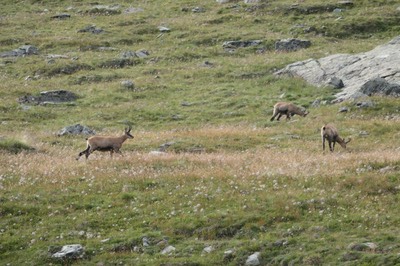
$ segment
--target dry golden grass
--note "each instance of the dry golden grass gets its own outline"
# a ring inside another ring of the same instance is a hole
[[[273,139],[273,144],[265,145],[261,144],[253,148],[240,151],[228,151],[221,149],[214,152],[192,153],[177,153],[173,151],[159,154],[155,154],[148,150],[135,151],[133,145],[149,146],[152,142],[155,150],[159,144],[184,138],[192,140],[199,139],[206,139],[210,142],[216,144],[222,139],[256,139],[265,138],[270,142],[265,136],[274,136],[278,134],[277,129],[263,128],[251,128],[243,126],[223,126],[219,127],[208,127],[197,129],[184,129],[156,132],[135,132],[135,139],[127,141],[122,148],[123,156],[115,155],[111,159],[108,153],[94,152],[87,161],[82,157],[79,161],[75,160],[77,153],[85,148],[85,142],[80,140],[81,148],[52,146],[45,144],[35,144],[39,151],[18,154],[16,155],[4,153],[0,160],[0,170],[4,173],[11,172],[22,176],[30,175],[53,178],[65,178],[69,176],[79,175],[81,171],[106,172],[124,173],[127,168],[129,177],[144,177],[151,178],[162,174],[178,178],[184,176],[194,176],[202,178],[224,176],[232,176],[248,179],[260,177],[289,176],[296,178],[325,177],[336,177],[351,173],[357,174],[357,168],[373,163],[385,165],[396,164],[400,159],[400,154],[397,147],[378,147],[381,149],[373,149],[369,146],[363,147],[363,143],[350,142],[347,150],[342,149],[338,144],[334,153],[328,151],[322,152],[318,135],[311,139]],[[158,164],[164,166],[159,169],[152,167]],[[285,143],[284,147],[279,146],[281,142]],[[30,135],[31,140],[36,139]],[[142,170],[133,171],[138,168]],[[125,176],[117,174],[122,178]]]

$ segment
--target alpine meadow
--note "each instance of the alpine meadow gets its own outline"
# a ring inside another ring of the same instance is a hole
[[[393,0],[324,1],[320,0],[239,0],[151,0],[95,2],[87,0],[2,0],[0,18],[0,265],[165,265],[400,265],[400,97],[374,94],[358,99],[335,101],[339,88],[312,85],[300,77],[274,74],[291,63],[338,54],[356,54],[369,51],[400,35],[400,3]],[[351,139],[344,148],[338,144],[333,152],[322,146],[321,127],[329,123],[335,125],[342,139]],[[296,115],[270,121],[276,102],[290,102],[303,109]],[[277,50],[276,42],[288,39],[307,40],[307,47],[286,51]],[[70,127],[86,129],[78,134],[68,131]],[[89,143],[98,147],[92,154]],[[400,75],[399,64],[393,68]]]

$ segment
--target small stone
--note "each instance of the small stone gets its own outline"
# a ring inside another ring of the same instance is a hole
[[[166,255],[168,255],[172,253],[176,250],[176,248],[170,245],[168,246],[161,251],[161,254]]]
[[[249,256],[246,261],[245,265],[248,266],[255,266],[260,265],[259,256],[260,256],[260,252],[255,252],[255,253]]]
[[[134,81],[128,80],[124,80],[126,81],[122,81],[121,84],[122,87],[126,88],[131,90],[135,88],[135,86],[133,82]]]
[[[165,32],[170,32],[170,29],[166,27],[162,26],[159,26],[158,28],[160,32],[164,33]]]
[[[63,246],[61,250],[57,252],[52,255],[52,258],[65,259],[78,258],[82,255],[84,250],[82,245],[78,244],[74,244],[72,245],[67,245]]]
[[[207,253],[212,253],[210,252],[214,251],[214,248],[212,246],[208,246],[204,248],[203,251]]]

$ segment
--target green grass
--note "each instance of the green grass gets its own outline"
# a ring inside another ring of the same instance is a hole
[[[396,1],[358,1],[338,14],[331,12],[332,4],[314,0],[299,3],[298,9],[292,7],[293,1],[264,1],[256,5],[247,5],[240,1],[223,5],[212,1],[120,1],[120,11],[115,14],[91,13],[91,1],[11,1],[5,0],[0,11],[0,52],[10,51],[28,43],[39,48],[39,55],[0,59],[0,254],[0,264],[21,265],[222,265],[244,265],[249,255],[260,251],[261,265],[399,265],[399,176],[399,98],[372,97],[373,107],[358,109],[352,101],[331,106],[335,91],[328,88],[317,88],[295,78],[277,78],[272,74],[289,63],[339,53],[357,53],[369,50],[397,36],[399,22]],[[57,136],[61,128],[78,123],[88,126],[100,134],[120,135],[128,122],[132,124],[135,138],[124,143],[121,156],[95,152],[88,161],[74,159],[86,146],[85,136]],[[74,103],[31,105],[17,103],[20,97],[58,89],[70,90],[80,96]],[[342,137],[352,137],[347,150],[337,147],[334,153],[322,152],[319,130],[328,121],[336,124]],[[291,101],[308,109],[311,113],[305,118],[295,116],[291,121],[269,122],[276,101]],[[311,48],[290,53],[275,53],[274,41],[292,37],[311,40]],[[85,250],[83,258],[67,261],[56,261],[50,255],[66,244],[82,244]],[[229,51],[223,50],[222,43],[230,40],[262,40],[262,45]],[[123,51],[149,50],[149,57],[120,61]],[[378,246],[376,250],[353,250],[351,245],[372,242]],[[93,24],[105,31],[99,35],[77,31]],[[177,249],[170,255],[161,255],[165,239]],[[68,12],[72,18],[54,21],[50,16]],[[133,80],[136,89],[126,90],[120,83],[125,80]],[[162,155],[151,153],[165,143],[171,144]],[[123,11],[130,7],[143,8],[141,12],[127,14]],[[68,57],[48,61],[50,53]],[[171,32],[160,34],[158,26],[170,27]],[[315,99],[328,102],[317,107],[311,106]],[[190,10],[200,5],[205,13],[195,13]],[[343,105],[351,109],[346,113],[337,112]],[[150,246],[143,246],[143,236],[149,238]],[[203,250],[208,245],[214,248],[209,254]],[[307,27],[315,28],[308,32],[303,30]]]

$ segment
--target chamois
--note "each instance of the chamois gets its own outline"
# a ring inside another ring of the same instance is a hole
[[[291,116],[292,116],[296,114],[305,117],[309,112],[303,108],[297,106],[292,103],[283,102],[279,102],[274,105],[273,114],[273,115],[270,120],[270,122],[274,120],[276,116],[278,116],[277,118],[278,122],[282,115],[286,115],[286,119],[290,121]]]
[[[125,131],[124,135],[118,137],[110,136],[94,136],[87,138],[87,147],[84,151],[80,152],[76,160],[80,160],[79,159],[84,153],[86,157],[87,160],[89,156],[89,155],[95,151],[97,150],[102,152],[109,151],[112,158],[114,152],[121,154],[120,149],[123,143],[129,138],[131,139],[134,138],[130,133],[131,129],[130,125],[129,128],[125,129]]]
[[[340,144],[343,148],[346,148],[346,144],[350,142],[352,138],[350,138],[346,141],[347,140],[340,138],[337,130],[336,127],[331,124],[326,124],[321,128],[321,132],[322,142],[323,152],[325,149],[325,140],[327,140],[329,144],[330,151],[333,152],[335,147],[336,142]]]

